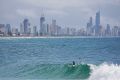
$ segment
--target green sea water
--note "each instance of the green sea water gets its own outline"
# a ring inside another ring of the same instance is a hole
[[[120,65],[119,67],[120,61],[120,39],[119,37],[117,38],[0,38],[0,80],[49,80],[69,80],[73,79],[74,80],[120,80]],[[76,62],[76,64],[73,68],[72,64],[72,60]]]

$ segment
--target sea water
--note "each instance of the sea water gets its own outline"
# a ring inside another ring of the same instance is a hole
[[[67,38],[62,37],[64,38],[0,38],[0,80],[120,80],[120,39],[119,37],[115,38]],[[75,60],[76,64],[73,68],[72,63]]]

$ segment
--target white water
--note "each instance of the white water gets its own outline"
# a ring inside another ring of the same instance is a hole
[[[120,80],[120,65],[115,64],[117,65],[113,64],[110,64],[104,63],[98,66],[92,65],[91,66],[92,72],[91,73],[91,77],[90,75],[89,80]]]
[[[91,68],[92,71],[90,76],[88,80],[120,80],[120,65],[114,64],[102,63],[104,64],[102,64],[98,66],[90,64]],[[0,80],[55,80],[53,79],[24,79],[10,78],[0,78]],[[73,80],[71,79],[54,79],[57,80]],[[76,80],[80,80],[78,79],[73,79]]]

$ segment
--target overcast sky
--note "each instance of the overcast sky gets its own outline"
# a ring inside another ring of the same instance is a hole
[[[42,13],[44,13],[46,19],[46,23],[51,23],[52,18],[57,20],[57,24],[62,26],[75,27],[85,27],[87,22],[88,22],[90,16],[94,17],[93,18],[93,22],[95,22],[95,16],[96,12],[100,10],[101,14],[101,25],[105,26],[105,25],[109,23],[111,26],[116,25],[120,26],[120,0],[0,0],[0,23],[7,24],[5,23],[9,23],[14,27],[19,27],[20,23],[23,22],[24,18],[28,18],[31,25],[34,25],[39,26],[39,20]]]

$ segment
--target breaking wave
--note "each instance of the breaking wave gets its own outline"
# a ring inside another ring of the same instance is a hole
[[[92,70],[91,74],[89,78],[89,80],[120,80],[120,65],[114,64],[102,63],[104,64],[98,65],[100,66],[91,65],[91,70]]]
[[[80,64],[73,67],[72,65],[64,64],[42,64],[32,65],[28,64],[20,65],[14,65],[16,64],[12,65],[8,66],[8,65],[2,68],[0,68],[0,79],[3,78],[10,78],[6,80],[9,80],[11,78],[15,78],[19,79],[19,78],[23,80],[28,79],[32,80],[35,79],[53,79],[51,80],[56,79],[54,80],[60,79],[58,80],[62,79],[66,79],[64,80],[69,79],[67,80],[71,79],[86,80],[120,80],[120,65],[114,64],[112,64],[104,63],[99,65],[85,64]],[[16,79],[11,79],[14,80]]]
[[[42,65],[37,65],[33,67],[29,68],[26,69],[20,68],[23,70],[18,71],[16,76],[21,77],[25,76],[23,77],[35,78],[50,79],[85,79],[89,77],[90,73],[90,66],[86,64],[82,65],[82,64],[74,66],[74,67],[71,65],[67,65],[53,64],[40,64]],[[25,68],[25,66],[23,67]]]

